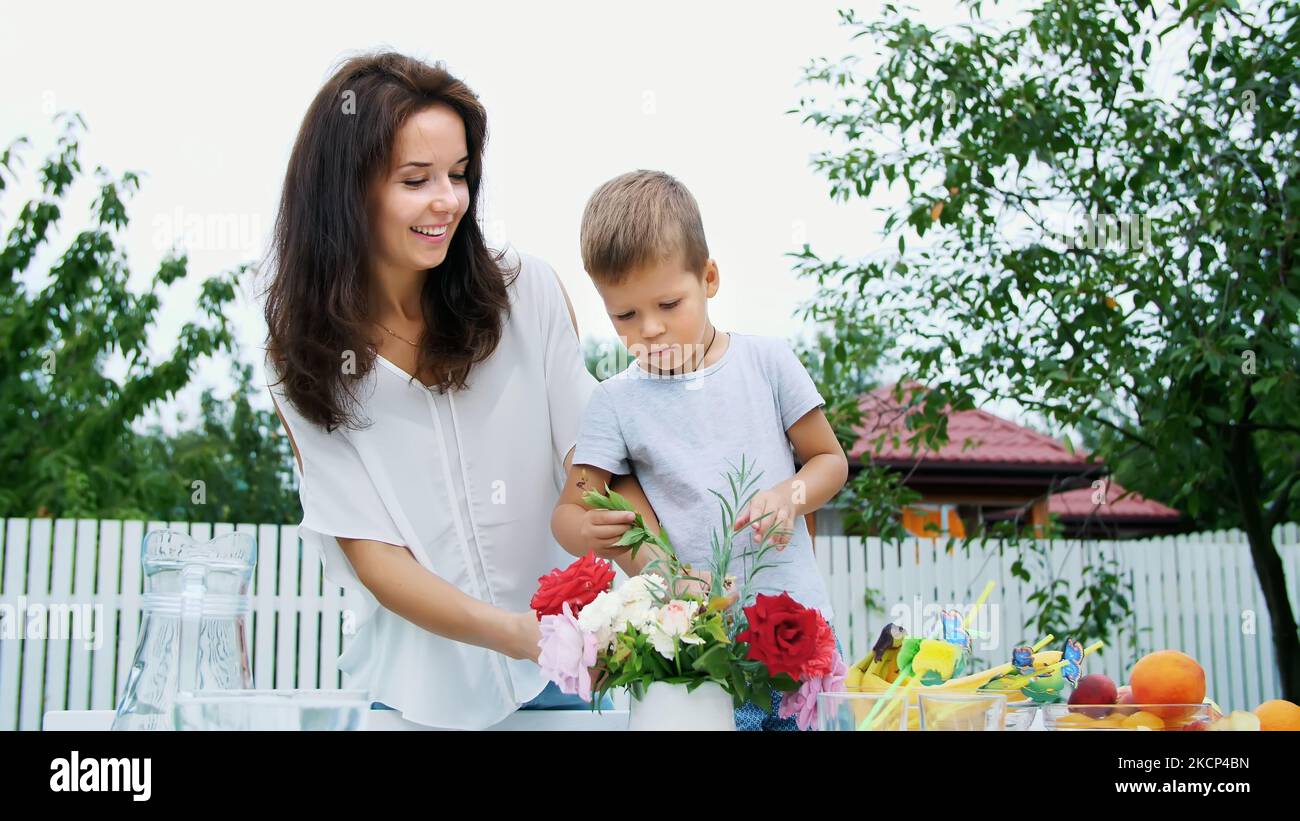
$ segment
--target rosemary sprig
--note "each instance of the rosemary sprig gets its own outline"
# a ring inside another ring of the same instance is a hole
[[[647,527],[643,517],[625,498],[605,484],[605,495],[595,491],[587,491],[583,497],[583,502],[591,507],[600,509],[635,513],[635,519],[632,525],[615,544],[615,546],[630,546],[633,560],[641,545],[648,542],[662,549],[672,561],[676,563],[676,554],[671,545],[666,528],[661,526],[660,533],[655,533]]]

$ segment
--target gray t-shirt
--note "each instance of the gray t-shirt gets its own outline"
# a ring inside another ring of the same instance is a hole
[[[584,413],[573,462],[597,467],[617,475],[634,472],[682,561],[704,570],[710,567],[712,534],[722,526],[722,505],[710,489],[732,499],[725,473],[739,468],[743,454],[751,476],[757,476],[752,491],[768,489],[794,476],[794,451],[785,431],[807,413],[825,402],[788,342],[779,338],[731,333],[729,346],[717,362],[697,371],[675,376],[648,373],[637,362],[597,386]],[[757,575],[751,592],[776,594],[784,590],[805,606],[818,608],[829,621],[833,616],[826,587],[817,567],[805,518],[799,515],[788,546],[763,557],[769,566]],[[735,535],[731,572],[744,579],[754,562],[738,558],[753,549],[750,527]]]

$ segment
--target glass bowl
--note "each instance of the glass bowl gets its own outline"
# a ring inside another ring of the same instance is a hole
[[[906,729],[909,710],[903,700],[892,694],[887,700],[883,693],[841,692],[823,692],[818,695],[818,729],[836,731],[901,731]],[[872,712],[882,701],[883,705],[873,717]]]
[[[364,729],[369,710],[370,700],[366,691],[350,690],[250,690],[212,690],[178,694],[172,711],[176,730],[207,730],[230,731],[257,730],[311,731],[340,731]]]
[[[1214,721],[1221,717],[1221,713],[1210,703],[1162,705],[1142,704],[1108,705],[1084,705],[1050,704],[1041,706],[1045,729],[1052,730],[1205,730]]]
[[[1005,727],[1007,731],[1023,731],[1031,728],[1038,713],[1040,705],[1030,699],[1008,703],[1006,712]]]
[[[921,690],[918,697],[919,707],[920,729],[924,731],[1000,731],[1006,729],[1006,720],[1008,700],[1006,694],[978,692],[948,693],[940,691],[928,692]]]

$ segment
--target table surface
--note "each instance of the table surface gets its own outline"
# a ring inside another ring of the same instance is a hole
[[[530,710],[514,712],[502,722],[488,729],[500,731],[543,731],[560,730],[583,731],[619,731],[628,729],[628,711],[614,710],[595,713],[585,710]],[[115,713],[111,710],[93,710],[89,711],[50,711],[45,714],[43,728],[48,731],[109,731]],[[418,724],[404,719],[394,710],[370,710],[365,731],[425,731],[442,729]],[[1044,731],[1042,710],[1036,712],[1029,731]]]
[[[513,713],[503,721],[488,729],[503,731],[571,730],[584,731],[611,731],[626,730],[628,722],[628,711],[614,710],[596,713],[586,710],[526,710]],[[115,714],[114,710],[87,710],[83,711],[51,711],[44,714],[43,729],[49,731],[109,731]],[[370,710],[364,730],[377,731],[424,731],[445,729],[418,724],[405,719],[395,710]]]

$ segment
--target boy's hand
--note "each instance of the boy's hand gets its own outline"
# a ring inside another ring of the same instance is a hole
[[[733,530],[737,532],[747,525],[753,528],[753,537],[757,540],[761,540],[764,533],[771,531],[770,543],[782,551],[788,545],[793,532],[793,525],[796,513],[793,502],[784,494],[769,489],[756,493],[746,510],[735,522]]]
[[[707,604],[710,599],[712,584],[712,577],[709,571],[692,569],[687,572],[691,579],[679,579],[673,594],[675,598],[691,595]],[[723,587],[725,602],[723,608],[730,607],[737,600],[738,592],[735,588],[735,578],[729,574],[724,580]]]
[[[584,512],[580,534],[584,544],[595,545],[595,551],[600,558],[608,558],[629,551],[631,546],[615,546],[625,532],[631,528],[636,516],[635,512],[591,509]]]

